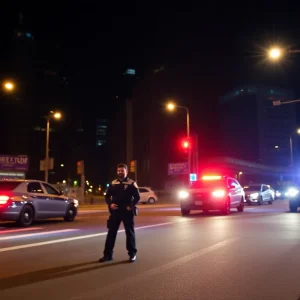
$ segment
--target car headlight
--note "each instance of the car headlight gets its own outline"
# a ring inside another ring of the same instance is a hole
[[[290,190],[289,188],[286,194],[285,193],[286,196],[295,197],[299,192],[300,191],[294,188],[290,188]]]
[[[276,197],[280,197],[281,195],[282,194],[278,191],[276,191]]]
[[[180,191],[178,194],[178,195],[180,199],[184,199],[188,198],[189,194],[187,191]]]
[[[256,198],[259,196],[259,193],[254,193],[250,194],[251,197]]]

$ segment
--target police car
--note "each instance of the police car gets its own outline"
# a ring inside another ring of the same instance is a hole
[[[189,215],[191,210],[202,210],[207,213],[210,210],[219,210],[226,215],[230,214],[231,208],[236,208],[240,212],[244,212],[244,206],[245,194],[243,188],[236,179],[227,176],[212,175],[204,176],[199,180],[190,183],[190,188],[182,190],[178,192],[178,197],[180,202],[181,212],[183,216]]]
[[[50,218],[63,217],[65,221],[74,221],[77,214],[78,200],[65,196],[54,187],[46,182],[35,180],[5,180],[0,182],[0,221],[16,221],[21,226],[30,226],[34,220]]]

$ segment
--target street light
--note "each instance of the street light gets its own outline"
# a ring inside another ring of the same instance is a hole
[[[186,117],[187,129],[186,127],[187,133],[187,141],[190,141],[190,119],[189,110],[187,107],[178,105],[172,102],[169,102],[166,107],[170,111],[174,111],[176,108],[183,109],[186,111]],[[188,147],[188,169],[189,175],[187,176],[190,176],[191,170],[191,147]]]
[[[170,102],[170,103],[167,104],[167,109],[171,111],[173,111],[175,108],[176,107],[175,104]]]
[[[50,126],[50,119],[52,118],[57,119],[61,119],[62,116],[61,113],[57,112],[50,111],[47,117],[47,121],[46,136],[46,150],[45,167],[45,182],[48,182],[48,178],[49,162],[49,144]]]
[[[10,81],[6,81],[5,83],[4,81],[3,87],[6,91],[10,92],[14,90],[15,88],[15,87],[14,83]]]
[[[273,48],[269,50],[269,57],[273,60],[277,60],[281,58],[282,54],[282,50],[279,48]]]
[[[185,110],[187,115],[186,114],[187,130],[187,137],[189,140],[190,136],[190,122],[189,109],[186,107],[175,104],[173,102],[169,102],[167,105],[167,109],[170,111],[174,111],[177,108],[183,109]]]
[[[289,50],[281,48],[282,47],[273,47],[268,50],[268,56],[271,60],[276,61],[278,61],[284,56],[288,53],[300,53],[300,49]]]

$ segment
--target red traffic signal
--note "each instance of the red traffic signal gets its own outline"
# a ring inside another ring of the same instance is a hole
[[[182,148],[185,149],[189,149],[190,147],[190,142],[186,139],[184,139],[181,144]]]

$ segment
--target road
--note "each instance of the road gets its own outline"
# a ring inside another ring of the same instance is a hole
[[[122,230],[118,235],[113,262],[101,264],[97,261],[102,255],[106,234],[107,214],[106,210],[81,212],[74,223],[66,223],[60,220],[50,220],[35,223],[33,227],[22,229],[10,224],[0,224],[0,299],[44,299],[67,299],[78,300],[103,299],[170,300],[195,299],[224,300],[228,299],[257,300],[297,300],[300,295],[300,214],[289,213],[287,201],[277,201],[272,205],[254,206],[246,207],[245,212],[239,213],[233,208],[230,216],[223,216],[218,213],[204,214],[198,211],[187,217],[181,217],[178,207],[141,205],[140,214],[136,219],[138,258],[135,263],[129,263],[125,245],[125,235]]]

